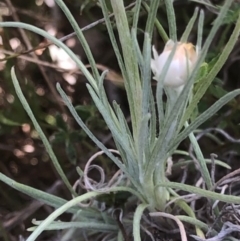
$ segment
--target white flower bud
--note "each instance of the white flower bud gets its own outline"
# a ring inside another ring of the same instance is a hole
[[[180,87],[182,88],[187,80],[193,69],[197,59],[197,54],[194,46],[190,43],[180,43],[182,42],[174,43],[171,39],[166,44],[163,51],[159,56],[154,46],[153,47],[153,55],[154,59],[151,60],[151,68],[154,75],[154,79],[158,80],[171,52],[173,49],[175,44],[177,44],[177,46],[173,57],[166,74],[164,80],[164,86],[176,88]]]

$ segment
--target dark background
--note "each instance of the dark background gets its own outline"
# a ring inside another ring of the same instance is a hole
[[[76,69],[66,70],[59,67],[57,62],[53,60],[47,47],[41,50],[36,47],[48,45],[47,40],[30,32],[12,28],[0,29],[2,41],[0,50],[1,58],[5,60],[0,62],[0,172],[21,183],[49,192],[67,199],[72,197],[61,182],[32,124],[20,103],[15,93],[10,75],[10,69],[14,65],[23,92],[43,130],[50,141],[61,165],[72,184],[77,180],[76,166],[83,167],[89,157],[98,150],[82,130],[78,127],[61,100],[55,88],[56,83],[59,82],[77,108],[79,114],[97,137],[109,147],[115,147],[107,127],[92,102],[86,88],[86,78]],[[19,240],[20,235],[26,238],[29,234],[26,230],[31,224],[32,218],[43,219],[54,209],[40,203],[0,182],[0,240],[9,241]],[[37,1],[0,0],[0,10],[3,14],[3,21],[19,21],[31,24],[46,30],[53,29],[59,38],[72,33],[72,28],[58,6],[50,6],[47,1]],[[125,92],[121,82],[122,80],[114,53],[104,23],[99,24],[84,33],[96,61],[101,67],[100,71],[107,67],[111,70],[109,78],[105,82],[106,90],[110,101],[117,100],[127,117],[129,116]],[[200,113],[210,106],[226,92],[240,87],[240,45],[238,41],[228,60],[200,103],[199,108]],[[203,125],[202,129],[213,127],[220,127],[236,139],[240,138],[240,130],[239,126],[240,116],[240,99],[236,98],[218,112],[213,118]],[[239,158],[240,152],[239,143],[231,142],[222,135],[216,134],[222,141],[221,145],[203,137],[200,142],[204,155],[209,158],[210,153],[218,153],[218,158],[230,164],[233,170],[239,168]],[[194,2],[175,0],[178,31],[178,37],[182,34],[196,6],[205,10],[204,38],[208,35],[216,13],[210,8]],[[101,10],[97,5],[97,1],[73,1],[67,0],[65,1],[80,27],[84,27],[93,22],[102,18]],[[213,42],[207,57],[207,62],[217,57],[228,40],[234,25],[234,17],[240,4],[236,1],[224,24],[218,32]],[[84,64],[88,64],[83,50],[76,37],[71,37],[66,43],[80,57]],[[138,33],[138,37],[141,44],[146,18],[146,12],[142,9]],[[160,7],[158,17],[163,26],[167,30],[166,14],[164,8]],[[164,44],[155,31],[153,43],[160,52],[163,48]],[[110,174],[114,165],[104,156],[98,160],[103,163]],[[46,232],[41,236],[41,240],[54,240],[56,233]],[[195,26],[188,40],[195,43],[197,30],[197,26]],[[182,144],[181,148],[187,150],[189,145],[188,140]],[[226,170],[218,169],[218,176],[226,175]],[[69,83],[66,79],[73,75],[75,83]],[[127,11],[130,24],[131,22],[131,8]],[[177,171],[172,178],[177,180],[179,175]],[[62,219],[69,220],[70,216],[66,214]],[[221,1],[212,1],[213,4],[221,4]],[[132,1],[125,1],[126,7]],[[23,53],[18,55],[14,57],[15,53]],[[188,180],[190,185],[192,180]]]

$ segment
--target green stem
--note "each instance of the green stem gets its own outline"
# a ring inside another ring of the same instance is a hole
[[[49,225],[58,217],[72,207],[82,202],[95,197],[104,194],[101,192],[91,192],[84,194],[73,199],[68,202],[61,207],[56,210],[47,217],[36,229],[29,237],[27,240],[28,241],[35,241],[40,234],[45,230],[46,230]],[[115,187],[108,191],[109,192],[127,191],[138,196],[140,198],[139,194],[130,188],[124,187]]]
[[[62,10],[68,19],[73,28],[76,33],[77,37],[79,40],[84,50],[90,64],[92,69],[94,78],[97,80],[99,80],[100,76],[97,69],[95,60],[94,59],[88,43],[87,42],[83,34],[81,29],[80,29],[78,24],[69,10],[65,4],[62,0],[55,0],[58,5]]]
[[[126,69],[127,74],[127,78],[124,82],[130,87],[126,89],[129,100],[132,123],[134,141],[135,140],[137,144],[138,133],[139,131],[141,113],[142,97],[142,92],[140,79],[139,74],[137,57],[135,55],[133,43],[130,32],[127,18],[125,9],[122,0],[111,0],[111,2],[116,21],[117,28],[120,41],[122,49],[124,62]]]
[[[144,211],[148,206],[148,204],[140,204],[137,208],[134,214],[133,221],[133,233],[134,241],[141,241],[141,237],[140,232],[141,228],[140,227],[141,216],[142,216]]]
[[[240,14],[239,16],[234,29],[231,36],[230,37],[228,42],[224,48],[215,65],[204,79],[196,85],[197,92],[194,96],[192,101],[189,105],[184,116],[184,122],[188,120],[191,116],[198,103],[218,73],[226,61],[233,49],[239,37],[240,31]],[[228,4],[228,1],[226,1],[226,4]],[[219,20],[215,20],[216,23]]]
[[[170,39],[171,39],[175,42],[177,42],[177,32],[176,21],[175,14],[173,6],[173,1],[171,0],[164,0],[166,8],[168,21],[169,31],[169,35]]]
[[[205,160],[198,143],[196,139],[196,138],[193,133],[190,133],[189,136],[189,138],[193,146],[194,151],[197,157],[198,162],[200,166],[200,170],[203,178],[206,183],[208,189],[210,190],[212,187],[212,181],[206,164]],[[185,125],[186,129],[189,125],[188,122],[186,122]]]
[[[19,99],[28,115],[33,123],[33,124],[41,139],[52,161],[52,162],[58,173],[69,190],[74,196],[77,196],[77,194],[72,187],[72,186],[67,178],[60,165],[54,152],[53,151],[51,146],[45,135],[37,121],[26,99],[23,94],[20,86],[16,76],[14,68],[12,68],[11,71],[11,75],[15,90]]]
[[[164,187],[156,187],[158,188],[154,188],[154,193],[155,209],[156,207],[159,211],[163,211],[165,210],[165,206],[167,202],[169,195],[168,190]],[[164,165],[163,166],[159,166],[159,170],[155,170],[154,175],[156,180],[155,182],[156,184],[166,182],[166,177],[165,170],[165,162],[160,162],[163,163],[164,163]]]
[[[196,194],[202,197],[208,198],[212,200],[217,200],[228,203],[233,204],[240,204],[240,197],[237,196],[220,194],[215,192],[206,190],[188,185],[180,183],[170,182],[166,182],[164,183],[160,183],[156,186],[159,186],[169,188],[179,189],[187,192]]]

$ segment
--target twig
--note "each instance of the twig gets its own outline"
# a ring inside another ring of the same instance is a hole
[[[161,212],[156,212],[148,214],[153,217],[164,217],[169,218],[175,221],[177,224],[179,228],[181,237],[181,241],[188,241],[185,229],[183,223],[175,216],[167,213]]]
[[[234,176],[238,174],[240,174],[240,168],[238,168],[238,169],[226,175],[214,184],[212,188],[210,189],[213,190],[220,184],[227,179]]]
[[[53,43],[49,42],[51,43],[44,44],[44,45],[42,44],[35,47],[28,47],[28,50],[17,53],[10,57],[8,57],[8,59],[13,58],[15,58],[19,56],[20,55],[25,55],[33,52],[37,50],[46,48],[52,45]],[[84,31],[86,31],[100,24],[105,22],[105,19],[103,18],[100,19],[82,28],[81,29],[82,33]],[[75,31],[61,38],[58,39],[63,42],[76,35]],[[125,9],[128,9],[134,6],[135,4],[135,2],[132,3],[125,7]],[[109,16],[110,18],[114,16],[114,14],[110,14]],[[14,15],[14,8],[10,10],[13,12]],[[4,61],[7,59],[1,59],[0,61]],[[11,1],[9,0],[4,0],[7,1]],[[17,21],[19,21],[18,19]]]
[[[48,63],[50,62],[43,61],[39,59],[35,59],[35,58],[23,55],[20,55],[16,57],[30,62],[35,63],[39,65],[43,65],[41,66],[52,68],[59,71],[64,72],[69,72],[73,73],[82,74],[78,69],[65,69],[58,66],[59,65]],[[15,54],[14,52],[2,49],[1,52],[4,54],[10,55],[14,55]]]
[[[215,171],[216,169],[215,158],[219,157],[215,154],[213,152],[211,155],[210,153],[211,161],[211,177],[213,185],[215,182]]]

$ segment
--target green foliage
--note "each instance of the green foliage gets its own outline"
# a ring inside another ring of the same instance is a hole
[[[234,195],[220,194],[214,190],[218,187],[214,180],[214,172],[215,164],[228,168],[230,167],[212,157],[212,172],[207,167],[208,162],[204,156],[194,132],[201,125],[215,114],[225,105],[240,94],[240,89],[227,93],[221,86],[211,85],[220,70],[226,61],[239,37],[240,29],[240,17],[238,17],[231,36],[220,54],[205,62],[211,44],[218,30],[225,20],[232,2],[227,0],[221,9],[203,46],[201,46],[203,29],[203,14],[201,10],[198,26],[197,52],[198,57],[193,70],[188,69],[187,78],[182,89],[176,89],[172,86],[166,86],[164,81],[167,76],[167,72],[174,60],[177,50],[177,25],[172,1],[165,0],[169,29],[169,36],[174,45],[160,74],[155,77],[157,84],[155,94],[151,88],[151,44],[155,23],[164,41],[168,39],[160,23],[156,21],[156,17],[159,4],[159,0],[153,0],[144,6],[149,11],[144,32],[143,46],[141,48],[137,36],[137,30],[142,7],[142,0],[137,0],[130,17],[122,1],[99,1],[104,16],[107,29],[123,78],[130,111],[131,123],[127,122],[122,110],[117,103],[109,103],[104,86],[104,81],[107,71],[100,75],[94,58],[86,39],[73,16],[62,0],[56,0],[57,5],[62,9],[72,26],[85,52],[91,68],[91,73],[78,57],[62,42],[43,30],[31,25],[17,22],[6,22],[0,23],[0,27],[15,27],[24,29],[34,32],[51,41],[59,47],[65,50],[75,62],[88,81],[87,88],[96,108],[88,105],[74,107],[68,96],[58,82],[57,89],[70,112],[82,130],[72,130],[65,122],[62,116],[58,114],[50,123],[56,127],[52,144],[64,144],[69,161],[73,164],[77,163],[78,153],[75,145],[79,142],[83,142],[87,136],[102,150],[90,157],[83,170],[77,169],[79,177],[73,188],[62,168],[48,140],[39,123],[22,91],[14,69],[10,71],[16,93],[39,135],[59,175],[71,194],[73,198],[69,201],[16,182],[0,173],[0,180],[18,190],[28,195],[56,208],[45,220],[32,222],[36,227],[31,228],[32,233],[26,241],[35,241],[44,230],[68,229],[72,226],[80,229],[90,227],[94,228],[93,233],[87,232],[88,236],[102,234],[99,230],[114,236],[114,240],[122,240],[125,233],[124,226],[131,224],[134,241],[142,240],[140,231],[141,219],[146,211],[152,216],[158,216],[173,219],[178,225],[182,241],[187,241],[186,229],[180,219],[193,221],[198,238],[204,238],[203,231],[207,224],[195,217],[194,211],[178,190],[182,190],[210,200],[209,202],[215,215],[219,214],[219,201],[232,204],[240,204],[240,198]],[[181,141],[189,138],[201,179],[206,189],[169,181],[166,175],[171,167],[171,156],[176,153]],[[93,133],[91,124],[96,118],[99,126],[104,126],[95,109],[101,114],[114,140],[117,150],[108,149]],[[105,176],[104,167],[91,163],[95,158],[103,153],[107,155],[119,169],[111,178]],[[209,87],[217,101],[202,113],[197,112],[199,102]],[[198,10],[195,10],[194,14],[186,28],[181,39],[186,42],[197,18]],[[53,221],[66,212],[78,212],[70,223]],[[121,224],[112,218],[112,211],[120,207],[127,213],[123,218],[117,217]],[[109,17],[109,10],[113,11],[119,38],[117,42],[112,23]],[[88,175],[93,168],[97,173],[92,180]],[[94,3],[86,0],[82,6],[83,10],[89,4]],[[189,216],[179,217],[178,213],[183,211]],[[176,209],[168,206],[172,203],[176,205]],[[213,226],[213,234],[218,233]],[[77,186],[82,188],[79,194]],[[163,93],[167,95],[163,100]]]
[[[230,10],[228,11],[224,20],[222,24],[229,24],[236,23],[237,20],[240,13],[239,3],[236,1],[237,2],[233,2],[233,3]]]

